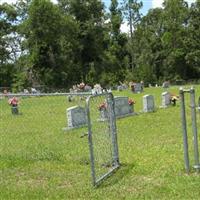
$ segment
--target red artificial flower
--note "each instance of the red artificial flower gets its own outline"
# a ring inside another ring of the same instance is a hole
[[[136,103],[134,100],[130,99],[128,101],[129,106],[130,105],[132,105]]]
[[[107,104],[105,102],[101,104],[100,104],[98,108],[100,110],[106,109],[107,108]]]
[[[19,102],[17,98],[15,97],[14,97],[10,99],[9,98],[8,103],[13,106],[17,106]]]

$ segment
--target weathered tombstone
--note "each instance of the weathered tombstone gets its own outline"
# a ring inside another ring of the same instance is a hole
[[[84,90],[84,92],[91,92],[92,91],[92,87],[88,85],[85,85]]]
[[[143,92],[143,84],[141,83],[133,83],[131,86],[131,88],[132,92],[136,93],[140,93]]]
[[[114,106],[115,114],[116,118],[119,118],[128,116],[136,114],[134,112],[134,106],[133,101],[129,101],[128,97],[118,96],[116,97],[114,97],[115,107]],[[106,120],[108,118],[108,114],[107,105],[106,103],[102,103],[99,108],[100,114],[100,120]]]
[[[100,84],[95,84],[94,87],[91,92],[93,92],[91,93],[95,95],[96,94],[102,94],[102,88]]]
[[[161,107],[165,108],[171,104],[170,99],[171,96],[169,92],[163,92],[161,96],[162,98],[162,106]]]
[[[134,111],[134,105],[129,105],[129,102],[128,97],[116,96],[118,97],[114,97],[115,105],[115,113],[116,117],[119,117],[129,115],[133,113]]]
[[[80,127],[85,126],[87,125],[86,112],[84,108],[79,106],[74,106],[69,108],[68,107],[67,112],[68,128],[67,129],[79,128]]]
[[[120,85],[121,86],[117,86],[117,90],[119,91],[122,91],[123,89],[124,88]]]
[[[169,81],[165,81],[164,83],[163,81],[162,87],[165,88],[169,88],[170,84]]]
[[[146,95],[144,96],[143,97],[143,112],[154,112],[155,110],[154,97],[151,95]]]

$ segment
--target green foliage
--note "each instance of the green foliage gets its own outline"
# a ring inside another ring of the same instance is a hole
[[[150,9],[146,16],[142,16],[140,10],[142,6],[142,2],[137,0],[124,0],[123,5],[119,4],[119,0],[111,0],[109,11],[105,10],[102,2],[98,0],[59,0],[58,4],[54,4],[49,0],[20,0],[15,4],[11,5],[5,4],[0,4],[0,64],[1,86],[11,86],[20,89],[24,87],[42,85],[53,88],[69,88],[73,85],[82,81],[92,84],[99,82],[104,85],[111,85],[133,79],[138,81],[143,80],[148,83],[155,82],[159,82],[163,80],[175,80],[177,77],[184,80],[199,79],[200,71],[200,41],[199,37],[200,31],[200,1],[198,0],[189,7],[186,1],[182,0],[165,0],[162,8]],[[120,28],[123,22],[129,23],[130,35],[126,33],[122,33]]]

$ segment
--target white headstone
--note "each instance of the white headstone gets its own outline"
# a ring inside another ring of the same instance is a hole
[[[154,97],[151,95],[147,95],[143,96],[143,111],[146,112],[153,112],[155,110]]]
[[[68,128],[77,128],[82,126],[87,125],[86,114],[85,109],[79,106],[73,106],[75,107],[71,107],[67,109],[67,114],[68,124]]]
[[[118,97],[114,97],[115,105],[115,113],[116,117],[117,117],[130,114],[134,112],[134,105],[129,105],[128,98],[129,97],[125,97],[117,96]]]
[[[166,108],[166,107],[170,105],[170,96],[171,96],[169,92],[163,92],[162,95],[162,107]]]

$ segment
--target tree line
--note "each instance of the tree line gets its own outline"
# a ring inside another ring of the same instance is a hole
[[[0,5],[0,87],[11,87],[17,90],[38,85],[54,88],[67,88],[82,81],[89,84],[100,83],[105,87],[109,85],[114,85],[126,81],[139,81],[143,80],[146,84],[155,82],[158,83],[168,79],[172,81],[179,80],[199,79],[200,73],[200,0],[198,0],[189,6],[187,2],[183,0],[165,0],[163,4],[163,8],[157,8],[149,10],[146,16],[141,15],[142,2],[135,0],[126,0],[121,4],[116,0],[111,0],[109,9],[105,9],[103,2],[99,0],[58,0],[58,4],[54,4],[49,0],[18,0],[16,4],[10,5],[6,3]],[[129,33],[122,33],[120,29],[123,22],[128,23],[129,29]]]

